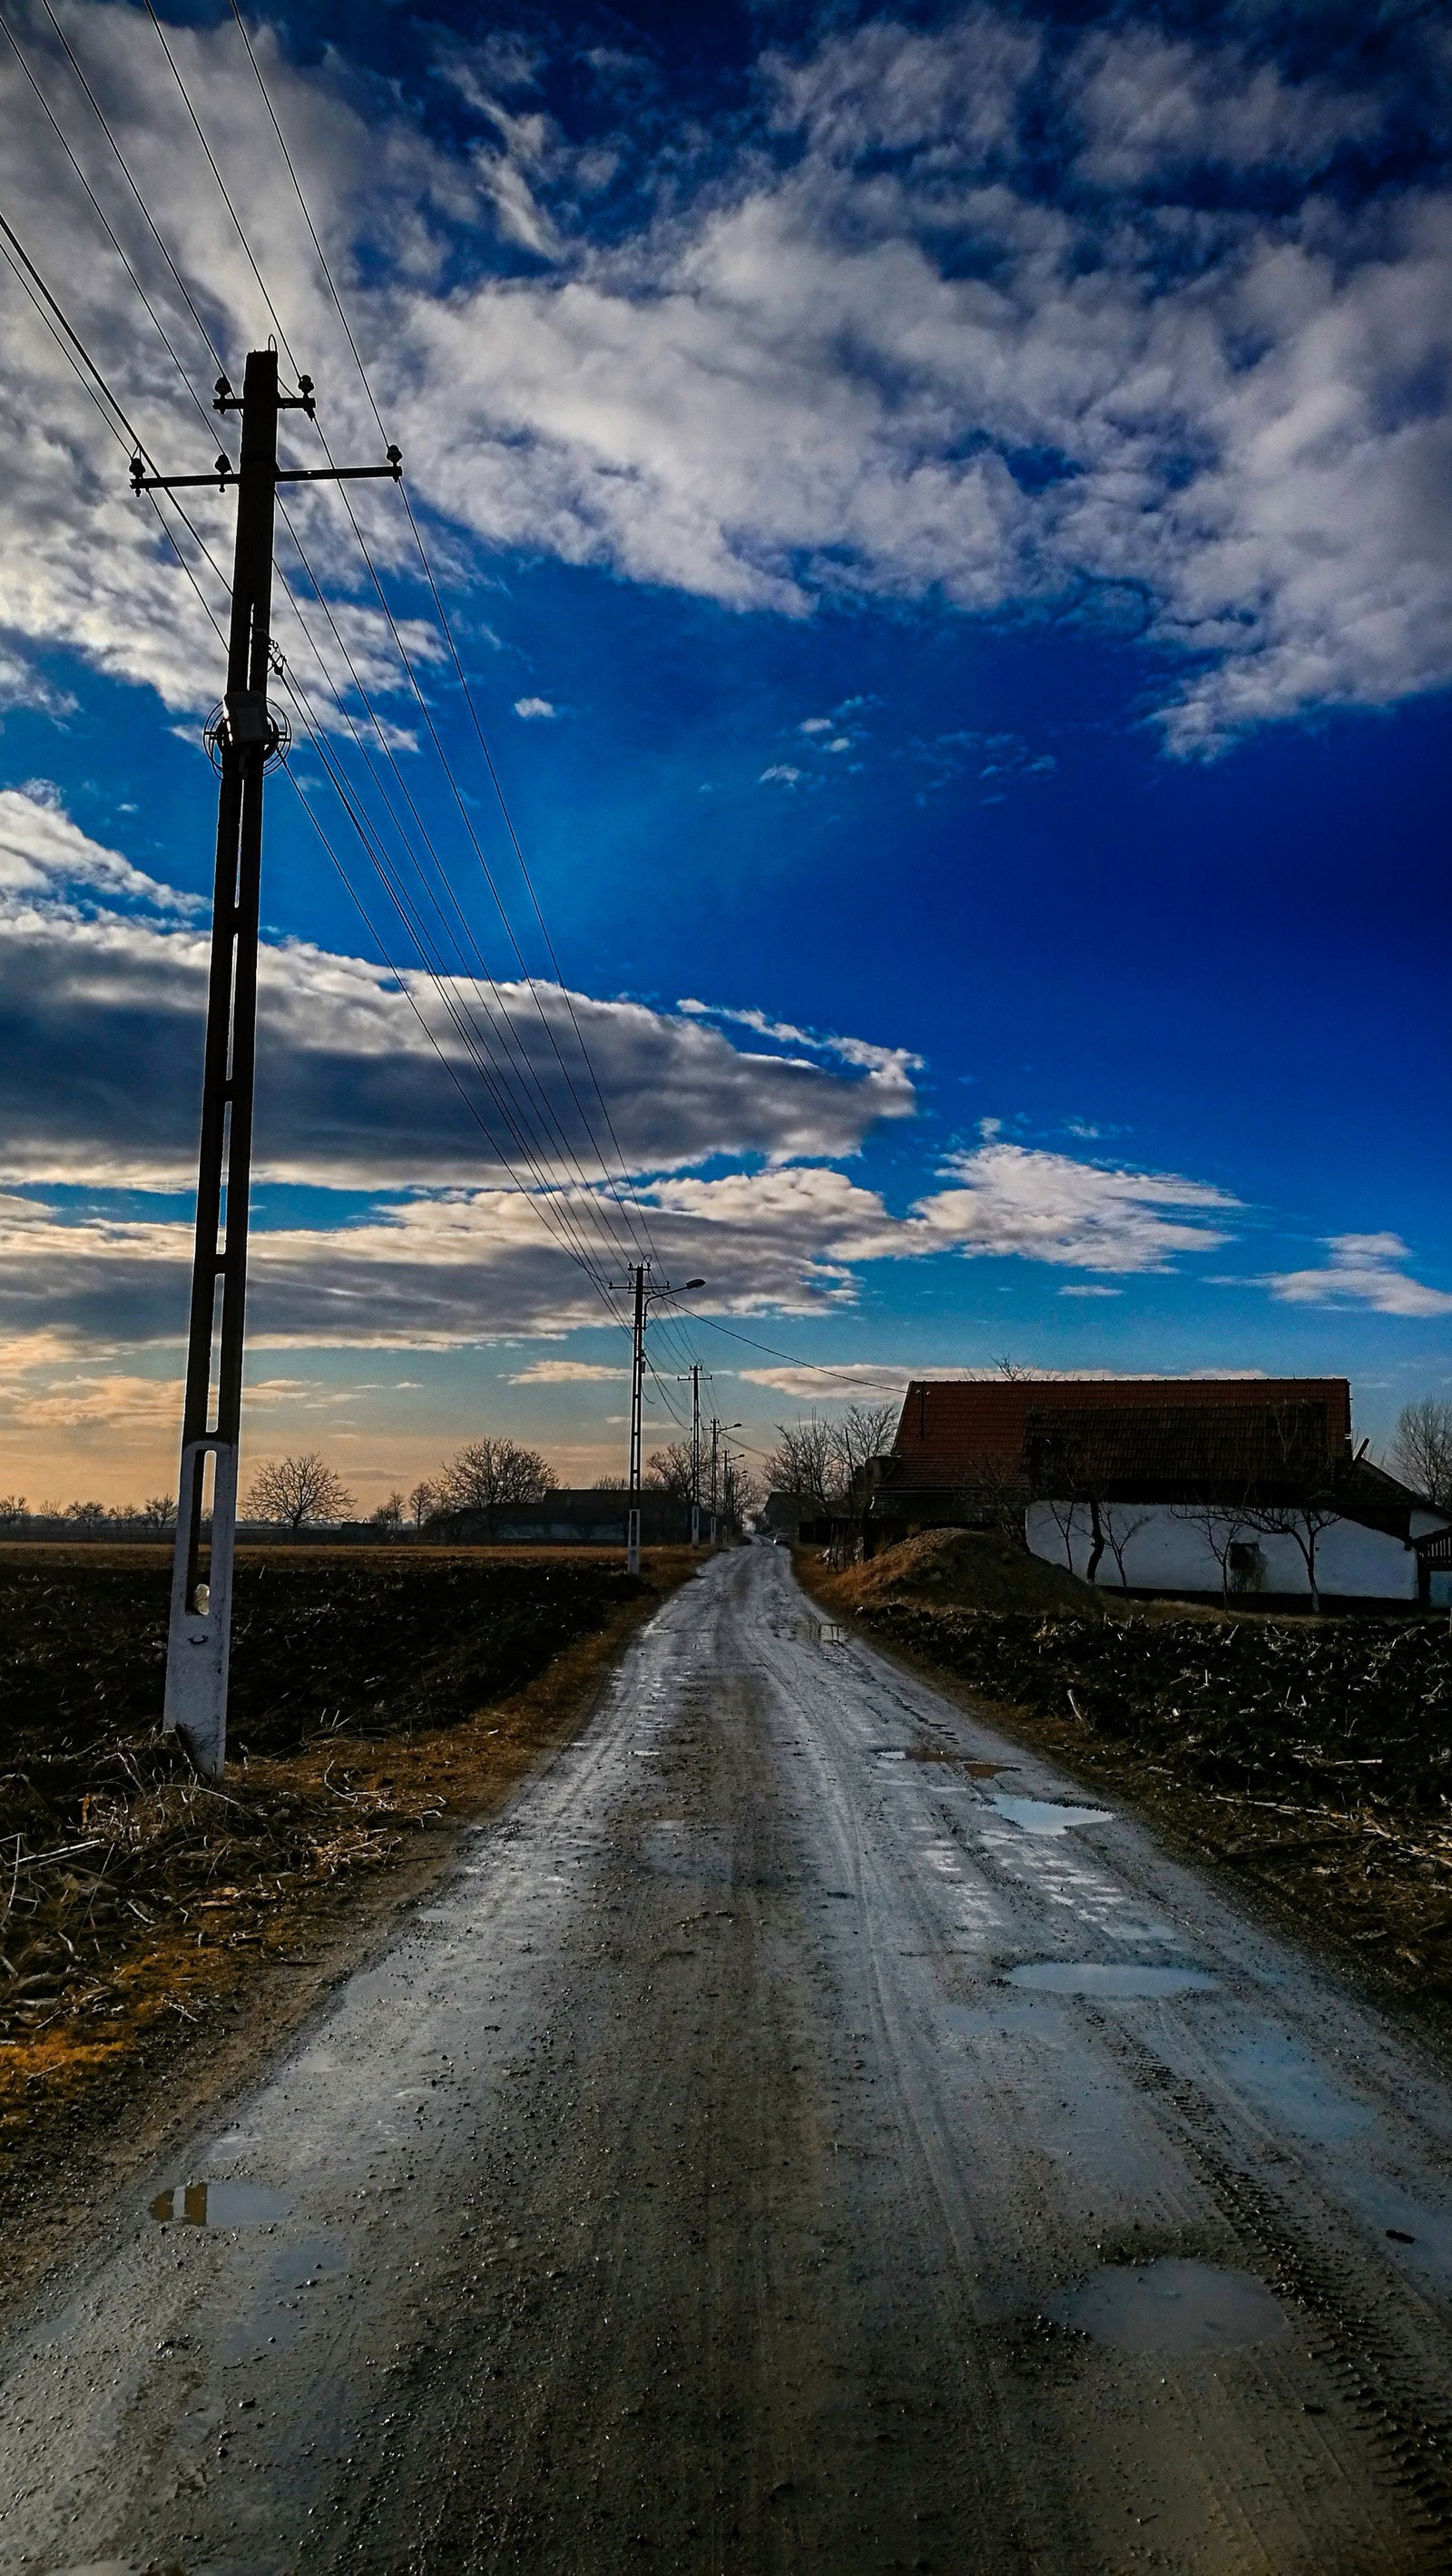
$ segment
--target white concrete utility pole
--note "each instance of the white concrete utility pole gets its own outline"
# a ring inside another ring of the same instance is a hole
[[[276,485],[282,482],[402,477],[398,449],[380,466],[283,470],[277,462],[278,413],[294,409],[314,417],[313,380],[302,375],[296,395],[279,392],[276,348],[249,353],[240,397],[219,377],[213,408],[242,415],[240,461],[236,470],[222,453],[210,473],[167,477],[148,474],[140,453],[131,460],[135,493],[191,486],[237,487],[238,498],[225,696],[206,733],[220,778],[193,1271],[164,1715],[203,1778],[218,1779],[224,1767],[239,1452],[254,1075],[264,774],[287,751],[287,729],[268,710]],[[210,1502],[209,1546],[202,1535]]]

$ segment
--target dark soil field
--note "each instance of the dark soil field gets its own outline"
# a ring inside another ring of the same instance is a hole
[[[994,1709],[1002,1722],[1103,1790],[1133,1801],[1185,1856],[1223,1866],[1296,1930],[1328,1942],[1445,2035],[1452,2034],[1452,1637],[1444,1620],[1274,1617],[1095,1602],[1088,1614],[1074,1597],[1018,1607],[998,1560],[1005,1543],[940,1531],[835,1576],[802,1550],[797,1571],[814,1595],[940,1683]]]
[[[305,2014],[328,1975],[445,1863],[456,1827],[497,1807],[518,1779],[583,1719],[601,1675],[632,1631],[694,1566],[688,1549],[648,1551],[640,1579],[625,1574],[618,1552],[247,1550],[239,1557],[227,1777],[219,1790],[200,1785],[160,1723],[170,1551],[16,1546],[0,1551],[0,2273],[40,2255],[51,2221],[65,2225],[66,2180],[149,2136],[164,2078],[173,2118],[260,2025],[274,2038]]]

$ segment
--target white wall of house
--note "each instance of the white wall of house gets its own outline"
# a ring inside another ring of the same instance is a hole
[[[1220,1593],[1221,1568],[1205,1533],[1167,1506],[1102,1504],[1100,1517],[1120,1531],[1139,1523],[1125,1548],[1125,1580],[1129,1587],[1170,1592]],[[1390,1535],[1340,1519],[1322,1528],[1316,1550],[1317,1584],[1323,1595],[1417,1601],[1416,1550]],[[1087,1577],[1092,1536],[1088,1506],[1062,1504],[1037,1503],[1029,1506],[1025,1529],[1031,1553]],[[1261,1591],[1305,1596],[1309,1590],[1304,1558],[1293,1536],[1244,1532],[1241,1537],[1261,1553]],[[1106,1548],[1096,1576],[1099,1588],[1118,1588],[1121,1576],[1112,1549]]]

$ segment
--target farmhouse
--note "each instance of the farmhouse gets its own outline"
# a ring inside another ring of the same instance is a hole
[[[1410,1606],[1440,1598],[1447,1584],[1449,1519],[1353,1447],[1349,1383],[1344,1379],[1152,1379],[911,1382],[891,1454],[876,1462],[863,1497],[862,1530],[867,1553],[919,1529],[945,1525],[996,1526],[1023,1534],[1031,1551],[1097,1583],[1144,1594]]]

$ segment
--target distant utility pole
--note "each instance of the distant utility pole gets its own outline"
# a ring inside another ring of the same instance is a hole
[[[724,1424],[713,1416],[711,1422],[710,1515],[709,1519],[710,1543],[715,1546],[718,1536],[718,1452],[721,1433],[743,1427],[740,1423]]]
[[[221,454],[212,473],[171,477],[146,474],[140,454],[131,461],[134,492],[235,483],[238,495],[226,692],[206,735],[220,778],[194,1256],[164,1716],[204,1778],[220,1778],[224,1765],[243,1360],[249,1190],[253,1112],[264,771],[288,748],[287,728],[269,712],[267,699],[276,487],[279,482],[401,476],[400,452],[392,447],[383,466],[279,470],[276,449],[279,411],[296,409],[314,417],[313,380],[303,375],[296,394],[279,393],[276,349],[249,352],[240,398],[223,375],[215,387],[214,410],[242,415],[240,462],[235,471]],[[210,1459],[210,1546],[203,1572],[203,1533]]]
[[[692,1395],[691,1489],[692,1495],[691,1530],[691,1544],[694,1549],[700,1545],[701,1484],[700,1364],[692,1364]]]
[[[642,1482],[642,1422],[645,1361],[645,1334],[650,1304],[662,1299],[688,1293],[705,1285],[704,1278],[692,1278],[678,1291],[667,1282],[649,1284],[650,1262],[631,1265],[629,1282],[634,1294],[629,1459],[629,1489],[627,1531],[627,1571],[639,1574]]]

